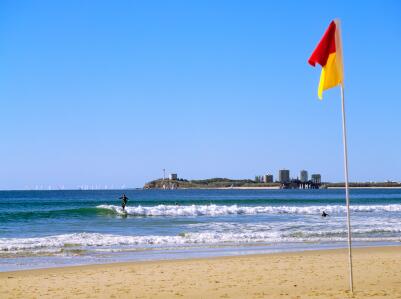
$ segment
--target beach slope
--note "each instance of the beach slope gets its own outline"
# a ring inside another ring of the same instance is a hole
[[[348,298],[352,298],[348,291],[347,250],[333,250],[315,251],[202,259],[123,263],[103,265],[94,265],[25,271],[5,272],[0,273],[0,298],[7,298]],[[353,298],[401,298],[401,247],[356,248],[354,255],[355,294]]]

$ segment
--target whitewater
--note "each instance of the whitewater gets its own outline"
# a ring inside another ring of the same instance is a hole
[[[120,206],[112,205],[99,205],[97,208],[109,210],[121,215],[126,214],[134,216],[203,216],[201,215],[214,216],[236,214],[245,214],[249,215],[258,214],[299,214],[314,215],[322,213],[324,211],[331,214],[338,214],[345,213],[346,209],[344,205],[329,205],[307,206],[243,206],[233,205],[229,206],[223,205],[191,205],[187,206],[169,205],[161,205],[144,207],[140,206],[134,207],[127,207],[124,212]],[[401,204],[393,204],[389,205],[359,205],[350,207],[352,212],[401,212]]]
[[[121,190],[107,191],[16,191],[0,192],[0,271],[31,268],[133,260],[144,260],[241,254],[345,247],[347,238],[346,215],[343,190],[124,190],[130,200],[124,212],[118,199],[121,195]],[[354,246],[395,245],[401,242],[401,190],[364,189],[351,191],[351,216]],[[324,210],[329,217],[320,217]]]

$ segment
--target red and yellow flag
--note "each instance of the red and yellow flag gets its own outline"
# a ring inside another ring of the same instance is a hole
[[[333,20],[330,24],[316,48],[312,54],[308,61],[314,67],[316,63],[320,64],[322,68],[318,90],[318,95],[321,100],[324,92],[323,91],[339,85],[343,85],[343,67],[342,50],[340,28],[339,20]]]

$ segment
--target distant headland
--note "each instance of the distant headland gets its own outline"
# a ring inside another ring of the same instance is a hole
[[[334,183],[328,182],[314,182],[310,180],[304,182],[298,179],[293,179],[286,182],[282,182],[278,181],[274,182],[261,182],[257,180],[245,179],[214,178],[197,180],[190,180],[179,178],[161,178],[149,182],[144,185],[143,189],[312,189],[343,188],[346,186],[341,182]],[[388,181],[386,182],[352,182],[348,185],[352,188],[401,188],[401,182],[394,182]]]
[[[237,180],[225,178],[215,178],[199,180],[173,179],[165,179],[161,178],[149,182],[145,184],[144,189],[202,189],[233,188],[256,188],[254,187],[263,188],[279,188],[281,183],[258,183],[254,181],[249,179]]]

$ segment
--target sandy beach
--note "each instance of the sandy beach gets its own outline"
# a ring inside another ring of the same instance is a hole
[[[348,293],[347,254],[345,249],[333,250],[315,251],[201,259],[124,263],[101,265],[94,265],[0,273],[0,298],[7,298],[349,298],[401,298],[401,247],[356,248],[354,255],[355,292],[353,297]]]

